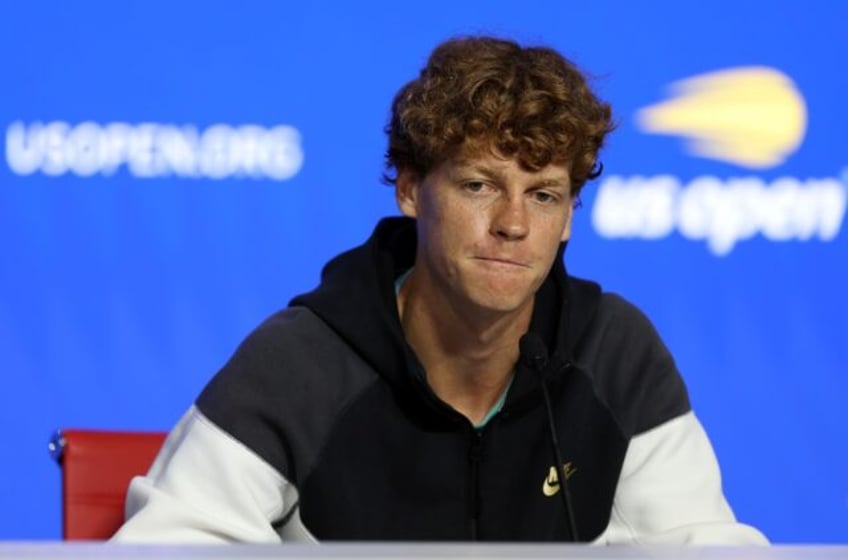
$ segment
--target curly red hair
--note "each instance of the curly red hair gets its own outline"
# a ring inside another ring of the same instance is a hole
[[[602,168],[597,157],[605,137],[613,128],[610,105],[599,100],[591,90],[584,75],[569,61],[553,49],[546,47],[523,47],[512,41],[488,37],[453,38],[436,47],[418,78],[406,84],[393,99],[390,122],[386,127],[388,138],[385,181],[394,184],[398,171],[409,170],[423,177],[436,165],[461,150],[466,153],[490,149],[505,157],[514,158],[527,170],[538,170],[552,163],[569,165],[573,196],[577,195],[587,179],[595,178]]]

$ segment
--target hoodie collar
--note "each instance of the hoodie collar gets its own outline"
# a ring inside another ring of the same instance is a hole
[[[325,322],[383,377],[398,389],[409,390],[411,378],[414,384],[425,384],[423,369],[405,340],[397,310],[394,279],[414,265],[417,242],[415,220],[408,218],[391,217],[381,220],[366,243],[334,258],[323,268],[320,285],[314,291],[295,297],[289,305],[308,307]],[[537,293],[530,328],[546,342],[552,360],[571,361],[574,348],[593,314],[600,291],[596,284],[571,279],[567,276],[562,258],[565,247],[562,243],[550,273]],[[510,402],[532,389],[534,380],[519,368],[516,380],[510,392]]]

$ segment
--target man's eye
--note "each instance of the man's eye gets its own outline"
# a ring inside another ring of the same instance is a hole
[[[479,192],[483,191],[485,187],[485,183],[481,181],[469,181],[463,184],[466,191],[473,192]]]
[[[555,202],[555,197],[551,194],[547,192],[543,191],[534,191],[534,198],[539,202],[546,203]]]

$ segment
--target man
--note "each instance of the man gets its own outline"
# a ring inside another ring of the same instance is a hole
[[[596,98],[573,65],[548,48],[523,48],[510,41],[480,37],[450,40],[437,47],[419,77],[399,91],[392,106],[387,164],[403,218],[384,219],[364,245],[337,257],[326,266],[318,289],[298,297],[250,335],[173,431],[147,477],[132,481],[127,506],[128,520],[115,539],[133,541],[419,540],[592,541],[599,543],[764,543],[758,531],[737,523],[722,494],[718,466],[673,361],[647,319],[629,303],[565,272],[561,255],[570,236],[573,207],[582,186],[600,169],[597,153],[611,127],[610,107]]]

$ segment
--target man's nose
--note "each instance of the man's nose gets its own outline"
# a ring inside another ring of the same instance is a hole
[[[524,238],[528,235],[529,229],[528,214],[526,206],[526,201],[521,197],[506,197],[497,203],[493,209],[493,213],[491,221],[490,232],[494,235],[502,239],[509,240],[519,240]]]

